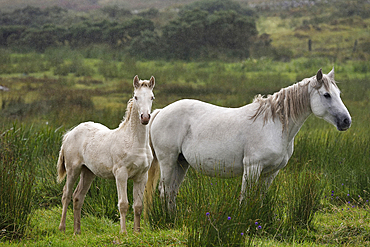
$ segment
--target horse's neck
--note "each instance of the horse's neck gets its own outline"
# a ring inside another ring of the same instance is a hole
[[[301,128],[312,112],[310,105],[310,103],[306,108],[306,109],[300,116],[296,117],[295,121],[291,118],[289,119],[289,123],[290,123],[287,129],[288,142],[292,141]],[[308,93],[311,94],[312,87],[311,89],[309,86]]]
[[[302,127],[304,123],[310,115],[311,113],[310,109],[309,111],[308,111],[304,114],[302,114],[294,123],[292,119],[290,119],[290,123],[293,123],[289,125],[287,129],[287,134],[288,140],[289,142],[294,139],[294,138],[299,131],[301,127]]]

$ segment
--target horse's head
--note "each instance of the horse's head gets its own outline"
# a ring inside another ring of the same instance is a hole
[[[336,84],[334,80],[334,67],[327,75],[323,74],[321,68],[316,74],[311,81],[310,86],[312,87],[311,94],[311,110],[316,116],[324,119],[328,122],[336,126],[339,131],[344,131],[348,129],[351,125],[351,117],[347,109],[343,103],[340,97],[340,91]]]
[[[155,79],[153,76],[148,80],[139,80],[138,76],[136,75],[133,80],[134,92],[134,103],[138,112],[140,119],[141,124],[146,125],[149,123],[152,104],[152,103],[154,99],[154,95],[152,91],[155,85]]]

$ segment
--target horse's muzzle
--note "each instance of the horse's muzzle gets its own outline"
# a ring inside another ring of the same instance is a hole
[[[337,121],[337,129],[340,131],[345,131],[350,128],[351,124],[351,118],[347,116],[343,116],[345,117],[338,118]]]
[[[141,114],[140,116],[141,124],[146,125],[149,123],[150,118],[150,114]]]

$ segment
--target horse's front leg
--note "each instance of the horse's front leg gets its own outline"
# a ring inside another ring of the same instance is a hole
[[[254,190],[259,189],[255,187],[260,185],[258,183],[262,171],[262,167],[261,165],[257,163],[257,164],[250,163],[250,161],[245,158],[243,160],[244,170],[242,180],[242,185],[240,198],[240,202],[244,201],[245,196],[252,196]]]
[[[133,188],[133,196],[134,202],[133,206],[134,212],[134,231],[139,232],[140,230],[140,220],[143,207],[143,196],[145,188],[148,178],[148,173],[146,172],[138,179],[134,179]]]
[[[129,204],[127,196],[127,187],[128,173],[126,169],[122,168],[120,168],[115,172],[115,176],[118,195],[118,206],[120,214],[120,224],[121,228],[120,233],[127,233],[126,224],[126,216],[129,206]]]

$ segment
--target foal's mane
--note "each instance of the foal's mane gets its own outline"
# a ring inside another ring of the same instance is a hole
[[[310,93],[308,89],[309,84],[313,89],[319,89],[323,85],[328,91],[331,83],[337,87],[335,81],[330,79],[328,76],[324,75],[321,81],[317,81],[316,76],[309,78],[303,79],[302,81],[282,89],[272,95],[265,97],[259,94],[254,98],[253,103],[259,103],[259,106],[255,113],[250,119],[256,120],[260,115],[264,114],[264,122],[265,124],[269,118],[275,119],[277,116],[281,122],[283,126],[283,131],[288,127],[289,123],[289,118],[296,122],[298,118],[302,113],[306,112],[310,105]]]
[[[134,99],[132,98],[128,101],[127,105],[125,115],[122,121],[119,126],[119,128],[122,128],[127,125],[127,124],[130,120],[133,107],[134,103]]]

